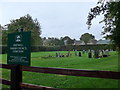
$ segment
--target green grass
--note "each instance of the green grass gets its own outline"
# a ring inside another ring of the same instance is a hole
[[[88,58],[87,53],[83,55],[82,56],[82,57],[75,56],[73,51],[71,51],[72,56],[68,57],[64,57],[60,58],[56,57],[44,58],[42,57],[47,57],[49,55],[55,56],[55,53],[57,52],[35,52],[31,54],[31,66],[48,67],[66,68],[78,69],[93,70],[101,70],[114,71],[118,71],[118,56],[116,52],[110,52],[110,56],[105,58],[98,59],[92,58]],[[94,78],[84,77],[68,76],[64,75],[48,74],[39,73],[27,72],[24,71],[23,74],[23,82],[28,83],[47,86],[58,88],[117,88],[118,86],[118,80],[108,79]],[[3,78],[10,80],[10,71],[5,69],[3,69],[2,72]],[[0,56],[2,56],[2,63],[6,64],[7,60],[7,55],[5,54],[1,55]],[[66,51],[60,51],[60,53],[64,54],[68,54],[67,53]],[[2,86],[5,87],[7,86]]]

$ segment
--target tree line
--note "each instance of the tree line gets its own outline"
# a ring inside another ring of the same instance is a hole
[[[32,43],[31,41],[32,46],[39,46],[43,45],[46,46],[50,46],[65,45],[73,45],[75,40],[76,39],[72,39],[68,36],[61,37],[59,40],[59,38],[49,37],[48,38],[44,37],[43,38],[40,36],[41,34],[42,33],[40,24],[37,19],[34,19],[33,21],[32,15],[31,17],[28,13],[27,15],[23,16],[18,19],[12,20],[11,19],[10,24],[5,25],[4,27],[0,25],[0,28],[1,34],[0,34],[2,38],[1,39],[2,43],[0,43],[0,44],[5,45],[7,45],[7,38],[8,40],[7,35],[10,33],[14,33],[19,31],[19,29],[21,29],[25,32],[27,31],[31,31]],[[80,40],[84,41],[86,45],[88,43],[90,39],[94,39],[95,38],[92,34],[86,33],[84,34],[80,37]]]

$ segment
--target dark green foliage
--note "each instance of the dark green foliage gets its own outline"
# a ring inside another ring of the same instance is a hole
[[[26,31],[31,31],[32,33],[31,32],[32,36],[32,40],[30,41],[32,41],[32,45],[41,45],[42,43],[42,41],[40,37],[41,33],[41,28],[39,23],[37,19],[33,20],[31,16],[28,14],[26,16],[20,17],[20,18],[15,20],[11,20],[11,23],[7,25],[8,27],[8,32],[11,33],[18,32],[19,29],[23,29],[26,33]]]
[[[115,46],[111,45],[63,45],[61,46],[32,46],[31,48],[31,52],[35,52],[44,51],[67,51],[71,50],[69,51],[78,50],[91,50],[89,49],[94,50],[98,50],[107,49],[111,49],[116,50]],[[0,46],[1,49],[2,47],[2,52],[0,53],[4,53],[3,54],[7,52],[7,46]]]
[[[60,46],[60,50],[62,51],[65,50],[63,51],[74,50],[79,50],[77,51],[82,50],[98,50],[107,49],[111,49],[115,50],[116,49],[112,46],[111,46],[104,44],[103,45],[99,44],[100,45],[70,45],[64,46]],[[108,46],[109,46],[109,47],[108,48]]]
[[[0,45],[6,45],[7,43],[7,36],[8,32],[4,27],[0,25]]]
[[[32,51],[33,52],[46,51],[56,51],[60,50],[60,47],[58,46],[33,46],[31,47]]]
[[[5,45],[1,46],[0,47],[1,50],[0,55],[2,53],[3,54],[7,53],[7,46]]]
[[[6,45],[7,43],[8,37],[7,39],[8,31],[6,30],[2,30],[2,45]]]
[[[0,45],[2,45],[2,26],[0,24]]]
[[[91,9],[89,13],[87,23],[89,27],[88,27],[89,29],[92,24],[91,21],[95,18],[97,18],[95,17],[101,14],[101,13],[104,14],[104,18],[103,21],[102,21],[99,23],[103,22],[106,24],[103,26],[104,32],[101,33],[105,34],[109,32],[111,34],[106,35],[106,38],[110,38],[118,49],[120,49],[120,38],[119,40],[120,36],[120,1],[118,2],[106,2],[103,0],[101,0],[96,7],[92,8]]]
[[[49,39],[48,45],[50,46],[63,45],[64,45],[64,41],[61,39],[56,38],[52,37],[51,39],[49,36],[48,41]]]
[[[80,38],[81,41],[84,41],[85,44],[87,45],[87,44],[90,40],[95,39],[95,35],[94,37],[93,35],[88,33],[84,33]]]
[[[76,49],[77,50],[91,50],[89,49],[94,50],[98,50],[107,49],[111,49],[115,50],[114,46],[110,45],[104,45],[106,44],[102,45],[69,45],[55,46],[32,46],[31,49],[32,47],[32,52],[46,51],[70,51],[68,50],[72,51]]]

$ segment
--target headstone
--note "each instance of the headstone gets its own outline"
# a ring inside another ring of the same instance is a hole
[[[95,50],[94,55],[95,58],[99,58],[99,54],[98,50]]]
[[[107,49],[106,48],[105,55],[109,56],[109,50]]]
[[[86,53],[85,52],[85,50],[82,50],[82,54]]]
[[[75,52],[75,56],[77,56],[77,50],[73,51]]]
[[[79,57],[81,57],[81,52],[79,52]]]
[[[99,50],[99,57],[102,58],[103,57],[103,53],[102,50]]]
[[[56,53],[56,57],[58,57],[58,53]]]
[[[70,55],[70,51],[68,51],[68,58]]]
[[[60,55],[62,54],[58,53],[58,57],[60,57]]]
[[[92,54],[91,49],[88,54],[88,58],[92,58]]]
[[[85,50],[86,53],[88,53],[88,50]]]

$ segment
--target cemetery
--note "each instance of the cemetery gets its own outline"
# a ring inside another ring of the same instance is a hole
[[[31,66],[43,67],[47,67],[64,68],[76,69],[89,70],[95,70],[112,71],[118,71],[118,59],[117,52],[115,51],[110,51],[108,57],[104,57],[97,59],[99,58],[94,58],[94,53],[92,53],[92,57],[90,58],[88,52],[85,51],[83,55],[82,51],[76,51],[77,55],[76,57],[75,52],[75,51],[55,51],[48,51],[46,52],[32,52],[31,55]],[[86,77],[78,77],[62,75],[48,74],[37,73],[23,72],[23,81],[26,83],[30,83],[38,85],[42,85],[57,88],[96,88],[114,88],[118,87],[117,84],[117,80],[107,79],[94,78]],[[3,69],[3,75],[2,77],[8,80],[10,80],[10,70]],[[6,64],[7,62],[6,54],[3,54],[2,57],[2,63]],[[71,54],[70,56],[66,57],[67,56],[61,57],[56,55],[56,53],[60,53],[58,54],[63,55]],[[3,85],[3,87],[8,87],[10,86]],[[79,52],[81,52],[81,56],[79,56]],[[105,83],[109,83],[110,84],[105,84]],[[47,58],[42,58],[45,57]],[[34,79],[33,77],[34,75]],[[99,83],[100,82],[102,83]]]
[[[47,56],[41,58],[48,58],[49,59],[51,57],[56,57],[54,58],[58,57],[61,58],[59,57],[64,57],[77,56],[81,57],[81,56],[85,54],[84,52],[86,52],[87,55],[88,53],[88,58],[101,58],[110,56],[109,52],[112,52],[114,50],[109,51],[108,49],[104,50],[84,50],[80,51],[74,50],[76,51],[73,50],[71,54],[70,52],[72,51],[65,51],[68,53],[60,53],[60,51],[53,51],[56,52],[54,55],[50,55],[50,54]],[[84,53],[81,53],[82,52]]]
[[[72,3],[68,1],[60,3],[56,2],[54,3],[50,1],[52,3],[44,2],[36,2],[34,3],[20,2],[19,1],[15,3],[9,3],[3,2],[4,8],[2,6],[4,18],[4,21],[0,23],[0,68],[1,72],[0,83],[0,89],[20,90],[38,89],[39,90],[59,90],[63,89],[67,90],[86,89],[84,88],[93,89],[103,88],[107,89],[109,88],[116,89],[120,89],[120,82],[119,84],[120,76],[119,60],[120,56],[120,14],[120,1],[115,0],[111,1],[102,0],[98,0],[98,2],[76,2]],[[95,18],[100,15],[100,18]],[[11,10],[17,12],[11,12]],[[96,19],[93,23],[93,19]]]
[[[106,45],[95,45],[83,45],[85,46],[77,45],[67,45],[67,41],[66,44],[58,47],[57,45],[57,48],[53,47],[47,47],[41,48],[44,46],[40,47],[31,47],[31,32],[17,32],[15,33],[8,34],[8,39],[7,48],[6,46],[7,54],[4,50],[3,52],[5,53],[0,54],[2,63],[1,65],[3,69],[2,74],[2,82],[6,85],[1,85],[5,88],[9,88],[17,90],[17,89],[21,90],[21,88],[34,88],[35,85],[39,85],[35,87],[37,88],[41,88],[40,84],[41,85],[47,86],[46,89],[50,87],[51,88],[101,88],[105,87],[106,88],[118,88],[117,78],[118,80],[119,78],[118,65],[118,58],[117,60],[118,55],[114,48],[108,47],[106,47]],[[40,73],[33,73],[27,72],[25,71],[38,72]],[[97,78],[93,82],[93,77]],[[103,83],[105,83],[110,83],[107,85]],[[76,76],[81,76],[81,77],[74,77]],[[98,83],[100,79],[101,83]],[[7,69],[12,69],[10,70],[5,70]],[[82,77],[82,76],[85,76],[86,78]],[[100,78],[105,78],[105,81],[104,79]],[[95,84],[91,84],[91,82],[93,83]],[[11,85],[9,86],[5,86],[7,85]],[[108,73],[108,75],[105,74]],[[32,68],[31,70],[29,69]],[[80,81],[82,80],[83,82]]]
[[[36,87],[37,88],[41,88],[40,84],[41,85],[45,85],[41,87],[43,88],[65,88],[114,88],[118,88],[118,84],[117,79],[120,79],[119,75],[118,62],[118,58],[117,58],[119,54],[113,46],[111,48],[110,44],[105,45],[107,44],[85,45],[74,45],[68,44],[67,40],[65,40],[64,45],[54,46],[35,46],[31,45],[32,40],[31,35],[31,31],[27,32],[24,32],[22,28],[22,31],[18,29],[18,32],[8,34],[8,39],[7,46],[2,46],[1,48],[3,49],[0,55],[2,63],[1,65],[2,71],[2,79],[1,79],[4,85],[2,85],[4,89],[5,88],[10,88],[14,90],[20,90],[23,88],[32,88]],[[25,72],[27,71],[32,71],[30,72]],[[76,76],[81,76],[79,77],[74,77]],[[110,83],[106,85],[105,83]],[[6,69],[10,69],[11,70],[6,70]],[[11,86],[6,86],[6,85],[10,85]]]

